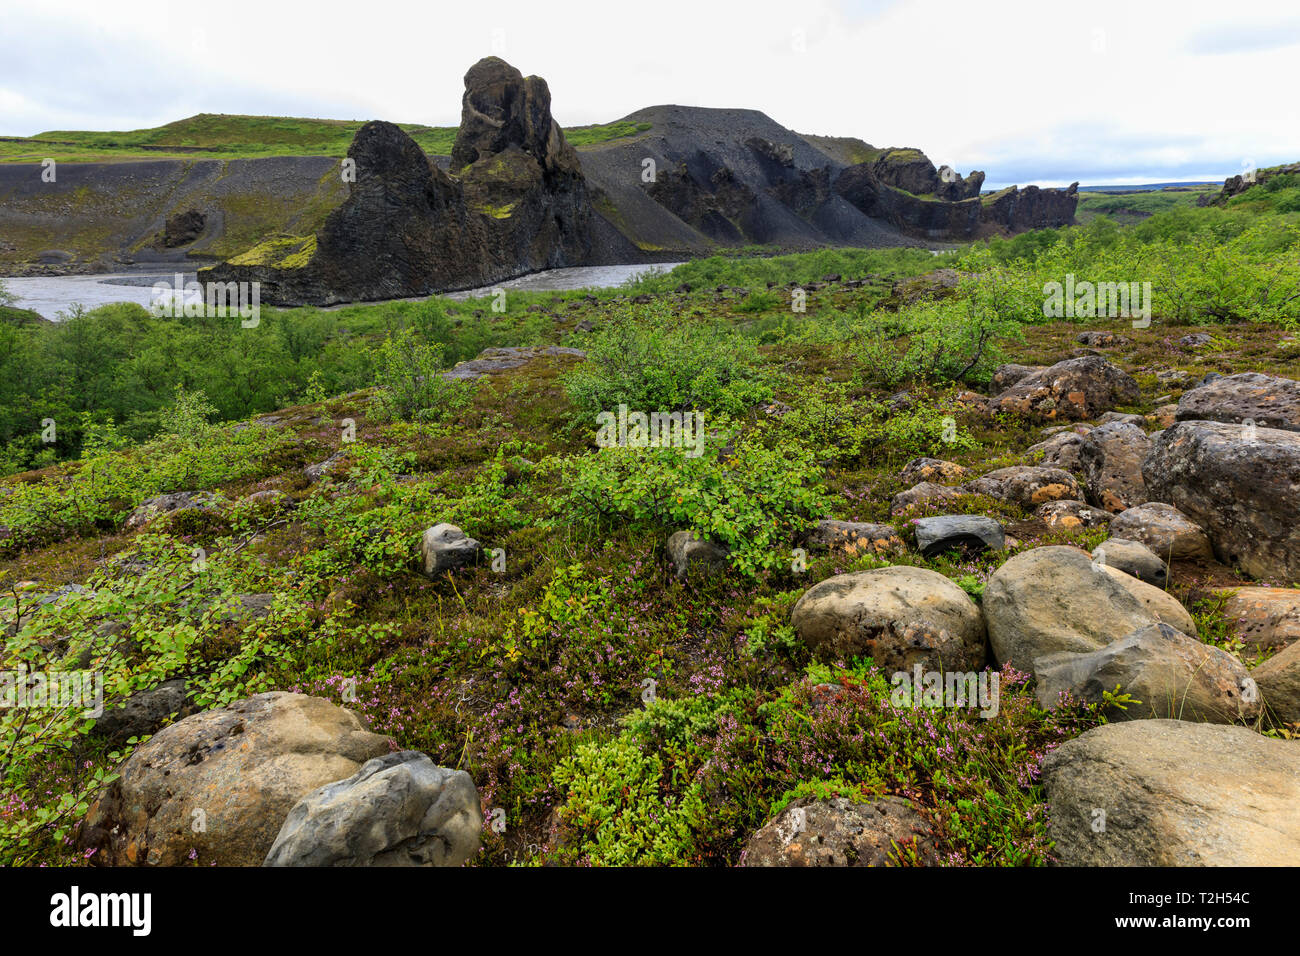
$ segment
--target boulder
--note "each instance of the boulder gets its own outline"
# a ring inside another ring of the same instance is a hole
[[[1092,429],[1083,439],[1079,454],[1087,489],[1087,500],[1113,513],[1118,513],[1145,502],[1147,498],[1142,475],[1142,463],[1150,448],[1150,440],[1143,430],[1130,423],[1112,422]]]
[[[982,616],[971,598],[947,577],[927,569],[904,566],[893,566],[828,578],[809,589],[793,607],[791,622],[795,631],[818,659],[831,661],[869,655],[886,673],[911,669],[918,663],[931,670],[968,671],[982,668],[985,658],[985,631]]]
[[[425,530],[422,537],[421,554],[423,573],[432,578],[446,572],[474,563],[481,548],[478,541],[467,536],[459,527],[446,523],[440,523]]]
[[[1300,431],[1300,381],[1256,372],[1247,372],[1229,376],[1221,376],[1183,394],[1179,400],[1176,415],[1177,421],[1211,421],[1230,423],[1254,422],[1256,426],[1291,431]]]
[[[1072,866],[1300,866],[1300,749],[1294,742],[1269,739],[1243,727],[1170,720],[1139,720],[1103,725],[1061,745],[1044,759],[1041,776],[1050,810],[1050,832],[1060,864]]]
[[[900,479],[904,484],[913,485],[923,482],[933,482],[943,484],[956,484],[964,480],[967,474],[966,469],[955,463],[938,459],[922,457],[910,460],[900,473]]]
[[[1036,514],[1048,527],[1057,530],[1076,530],[1101,526],[1110,522],[1112,517],[1110,513],[1079,500],[1062,499],[1045,503],[1037,509]]]
[[[725,571],[729,564],[729,553],[727,548],[720,544],[706,540],[689,531],[677,531],[669,537],[666,547],[668,556],[674,567],[677,579],[684,580],[691,571],[708,575]]]
[[[1005,391],[1031,375],[1044,370],[1046,366],[1032,366],[1017,364],[1004,364],[995,368],[990,378],[990,389],[995,395]]]
[[[1083,472],[1081,453],[1085,437],[1090,430],[1091,426],[1077,426],[1076,428],[1059,431],[1046,439],[1027,448],[1027,454],[1042,452],[1042,457],[1038,462],[1039,466],[1059,468],[1071,472]]]
[[[892,526],[883,524],[851,522],[831,519],[822,519],[808,532],[803,536],[802,541],[807,547],[819,550],[843,549],[855,553],[865,551],[884,552],[903,548],[903,542]]]
[[[192,715],[163,729],[133,753],[123,766],[119,777],[91,807],[79,833],[83,847],[96,849],[92,862],[105,865],[180,865],[196,850],[200,863],[252,866],[262,864],[292,806],[318,786],[353,775],[365,762],[396,749],[390,738],[370,732],[360,717],[325,700],[299,694],[276,692],[259,694],[223,708]]]
[[[457,363],[452,369],[442,373],[443,378],[454,380],[473,380],[513,370],[542,358],[567,358],[577,360],[585,359],[587,353],[577,348],[557,346],[536,346],[532,347],[496,347],[485,349],[474,359]]]
[[[1168,565],[1144,545],[1129,539],[1111,537],[1093,549],[1091,555],[1095,563],[1108,565],[1147,583],[1161,588],[1166,584],[1168,573]]]
[[[263,863],[267,866],[461,866],[479,850],[483,818],[477,791],[468,773],[436,766],[428,756],[414,751],[400,751],[371,759],[349,778],[324,785],[303,797],[290,811]]]
[[[1234,625],[1236,639],[1251,647],[1262,648],[1282,648],[1300,639],[1300,589],[1294,588],[1243,587],[1229,590],[1229,595],[1222,608],[1222,617]]]
[[[892,796],[866,803],[853,802],[843,796],[826,799],[798,798],[752,835],[742,853],[740,865],[745,867],[810,866],[891,866],[899,860],[937,866],[939,858],[932,828],[907,800]]]
[[[1173,425],[1176,420],[1177,404],[1164,404],[1154,409],[1150,415],[1145,416],[1147,425],[1160,429],[1164,429]]]
[[[217,499],[212,493],[200,491],[187,491],[160,495],[143,501],[127,518],[124,527],[128,531],[140,529],[162,516],[190,510],[211,510],[217,507]]]
[[[984,494],[988,497],[1032,511],[1045,502],[1064,499],[1077,499],[1082,496],[1082,490],[1077,480],[1067,472],[1059,468],[1019,465],[994,470],[966,484],[963,489],[970,493]]]
[[[1066,360],[1022,378],[1009,388],[994,397],[990,403],[990,410],[1022,415],[1034,420],[1081,420],[1092,419],[1118,405],[1135,403],[1141,393],[1135,380],[1112,363],[1098,356],[1084,356]]]
[[[1109,411],[1102,415],[1098,420],[1098,426],[1116,423],[1130,424],[1144,429],[1147,422],[1146,416],[1138,414],[1132,414],[1122,413],[1115,411]]]
[[[187,700],[186,681],[180,677],[131,695],[121,706],[109,709],[97,720],[90,732],[91,736],[104,740],[109,746],[121,746],[131,738],[148,736],[158,731],[172,714],[186,716],[193,711]]]
[[[1259,695],[1271,716],[1282,723],[1300,724],[1300,641],[1289,645],[1276,654],[1253,669],[1250,673],[1251,678],[1255,681]]]
[[[1235,564],[1256,578],[1276,577],[1289,581],[1300,580],[1300,432],[1202,421],[1183,421],[1157,434],[1142,469],[1151,499],[1170,503],[1206,530],[1216,557],[1225,564]]]
[[[1150,624],[1165,622],[1193,637],[1196,627],[1190,615],[1173,597],[1118,570],[1095,564],[1085,552],[1067,545],[1036,548],[1013,556],[994,573],[983,591],[982,602],[994,659],[1000,664],[1011,662],[1016,668],[1033,673],[1034,662],[1045,655],[1059,652],[1084,653],[1095,651]]]
[[[1202,528],[1173,506],[1159,502],[1148,502],[1128,509],[1115,516],[1110,525],[1112,535],[1142,543],[1163,560],[1178,561],[1210,559],[1213,555],[1209,540]]]
[[[951,507],[959,501],[962,493],[961,489],[953,488],[931,482],[922,482],[907,490],[899,493],[891,497],[890,514],[894,515],[927,510],[937,507]]]
[[[1129,340],[1125,337],[1114,332],[1102,330],[1080,332],[1076,337],[1076,342],[1086,346],[1097,348],[1112,347],[1128,344]]]
[[[347,455],[345,451],[339,450],[323,461],[306,466],[303,470],[303,474],[309,481],[314,482],[321,480],[324,476],[333,474],[346,459]]]
[[[293,497],[280,489],[268,489],[254,492],[242,499],[242,503],[275,510],[292,507],[295,503]]]
[[[928,559],[946,551],[955,549],[970,553],[975,553],[986,550],[1001,550],[1005,545],[1005,534],[1001,525],[989,517],[972,515],[946,515],[913,520],[918,550]]]
[[[1034,661],[1039,702],[1044,708],[1054,709],[1062,694],[1091,703],[1101,703],[1105,693],[1117,691],[1131,695],[1136,703],[1106,709],[1111,720],[1166,718],[1224,723],[1254,719],[1260,712],[1259,696],[1250,685],[1250,676],[1239,660],[1221,649],[1203,643],[1166,624],[1152,624],[1092,652],[1047,654]]]

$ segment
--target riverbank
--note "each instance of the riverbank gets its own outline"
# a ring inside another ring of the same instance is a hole
[[[151,268],[110,274],[24,276],[6,277],[0,280],[16,298],[15,308],[30,310],[51,321],[60,321],[79,307],[84,310],[125,302],[150,308],[155,300],[154,287],[159,283],[174,285],[179,274],[182,283],[196,282],[196,271],[180,268],[170,271],[155,264]],[[490,286],[446,294],[441,297],[456,301],[492,295],[497,288],[515,291],[569,291],[577,289],[615,287],[641,274],[669,271],[682,263],[672,262],[659,264],[628,264],[575,267],[543,271],[522,276]],[[417,302],[429,297],[411,297],[387,302]],[[351,303],[328,307],[330,312],[357,304]]]

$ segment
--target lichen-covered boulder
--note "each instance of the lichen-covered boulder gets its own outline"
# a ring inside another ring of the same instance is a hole
[[[83,846],[96,850],[91,862],[110,865],[178,865],[194,855],[201,863],[255,867],[263,862],[290,810],[302,797],[324,784],[352,776],[365,762],[396,749],[391,738],[370,732],[358,715],[322,699],[294,693],[262,693],[227,707],[199,713],[166,727],[137,749],[123,766],[119,777],[91,807],[79,833]]]
[[[904,566],[894,566],[828,578],[809,589],[793,607],[791,624],[819,660],[841,660],[868,655],[885,671],[911,670],[917,662],[933,670],[966,671],[979,669],[985,661],[985,631],[981,613],[970,597],[947,577],[927,569]]]

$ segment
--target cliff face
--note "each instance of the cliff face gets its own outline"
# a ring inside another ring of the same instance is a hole
[[[329,214],[315,236],[272,239],[227,262],[200,272],[200,281],[259,281],[262,300],[274,304],[319,304],[412,296],[482,285],[540,269],[586,262],[591,245],[591,211],[579,160],[550,114],[550,96],[544,80],[522,77],[517,70],[495,57],[476,63],[466,76],[462,123],[451,158],[455,176],[441,171],[408,135],[392,123],[375,121],[359,129],[347,153],[356,173],[345,201]]]
[[[968,239],[987,232],[1017,232],[1029,229],[1060,226],[1073,223],[1077,200],[1077,182],[1066,190],[1011,187],[990,197],[979,197],[985,174],[977,170],[962,178],[948,167],[937,168],[917,150],[886,150],[879,158],[851,165],[840,172],[835,181],[834,190],[864,214],[886,220],[909,235],[937,240]]]
[[[1051,228],[1073,223],[1078,201],[1077,190],[1079,184],[1075,182],[1065,189],[1042,189],[1033,185],[1022,188],[1011,187],[983,202],[982,219],[984,223],[1002,227],[1011,232],[1018,232],[1041,228]]]

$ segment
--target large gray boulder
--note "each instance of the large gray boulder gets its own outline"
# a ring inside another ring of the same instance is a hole
[[[965,468],[953,462],[927,457],[922,457],[910,460],[900,472],[900,480],[909,486],[924,482],[933,482],[941,484],[957,484],[968,476]]]
[[[1300,866],[1300,748],[1292,741],[1269,739],[1243,727],[1169,720],[1140,720],[1103,725],[1063,744],[1044,759],[1041,776],[1050,810],[1050,831],[1060,863],[1073,866]]]
[[[218,500],[214,494],[204,491],[184,491],[160,495],[144,501],[129,514],[123,527],[128,531],[141,529],[163,515],[171,515],[186,511],[204,511],[213,510],[218,507]]]
[[[913,523],[918,549],[924,557],[931,558],[946,551],[956,549],[971,553],[988,550],[1000,550],[1005,547],[1005,531],[998,522],[989,517],[976,515],[944,515],[917,519]]]
[[[1042,441],[1030,446],[1027,450],[1027,454],[1042,453],[1042,458],[1036,463],[1044,467],[1057,467],[1067,471],[1081,473],[1083,469],[1081,457],[1085,437],[1092,430],[1092,426],[1084,425],[1077,425],[1070,428],[1063,428]]]
[[[993,398],[989,403],[990,411],[1018,414],[1038,421],[1060,421],[1093,419],[1118,405],[1135,403],[1140,395],[1139,385],[1130,375],[1100,356],[1085,356],[1066,360],[1020,378],[1010,387]]]
[[[1207,532],[1217,559],[1238,566],[1256,578],[1279,578],[1289,581],[1300,580],[1300,432],[1203,421],[1182,421],[1156,435],[1142,469],[1151,498],[1172,504]]]
[[[291,808],[304,796],[321,785],[351,776],[363,763],[393,750],[391,738],[370,732],[360,717],[323,699],[294,693],[273,692],[256,695],[223,708],[202,712],[167,726],[134,752],[121,769],[120,776],[91,807],[79,833],[83,846],[97,850],[91,862],[107,865],[181,865],[194,850],[201,864],[256,866],[263,862]]]
[[[1018,465],[994,470],[967,483],[964,487],[964,491],[983,495],[1005,503],[1014,504],[1031,511],[1049,501],[1081,498],[1082,491],[1078,481],[1068,472],[1058,468]]]
[[[886,672],[910,670],[917,662],[931,670],[968,671],[982,668],[985,658],[985,630],[981,613],[970,597],[947,577],[927,569],[904,566],[893,566],[829,578],[810,588],[794,606],[791,625],[816,656],[823,660],[843,660],[858,656],[870,656]]]
[[[1179,561],[1209,559],[1214,556],[1208,537],[1202,528],[1173,506],[1162,502],[1148,502],[1128,509],[1115,516],[1110,525],[1111,535],[1140,542],[1165,561]]]
[[[955,506],[960,500],[962,493],[961,488],[942,485],[928,481],[923,481],[912,487],[893,496],[890,503],[890,514],[895,516],[908,513],[921,512],[938,508],[949,508]]]
[[[1143,461],[1150,448],[1150,440],[1143,430],[1130,423],[1116,421],[1102,425],[1090,431],[1083,439],[1080,451],[1080,460],[1085,479],[1087,500],[1113,513],[1118,513],[1146,501],[1147,497],[1141,469]]]
[[[1106,709],[1111,719],[1131,720],[1155,717],[1226,723],[1256,718],[1260,711],[1259,697],[1244,666],[1232,655],[1188,636],[1164,623],[1149,625],[1098,650],[1084,654],[1062,653],[1045,655],[1035,660],[1038,699],[1043,707],[1053,710],[1063,694],[1092,703],[1101,703],[1106,692],[1128,693],[1137,703]]]
[[[415,751],[400,751],[367,761],[353,776],[322,786],[301,799],[289,813],[265,859],[265,866],[461,866],[479,850],[483,818],[476,788],[467,772],[436,766],[428,756]]]
[[[1235,638],[1249,647],[1262,648],[1281,648],[1300,640],[1300,588],[1241,587],[1222,590],[1228,596],[1221,609],[1222,617],[1233,624]]]
[[[1061,499],[1048,502],[1039,507],[1035,513],[1048,527],[1057,530],[1077,531],[1082,529],[1103,526],[1109,523],[1112,517],[1110,513],[1102,509],[1078,500]]]
[[[1229,376],[1220,376],[1183,394],[1179,400],[1176,415],[1178,421],[1214,421],[1228,423],[1254,422],[1256,426],[1300,432],[1300,381],[1254,372],[1247,372]]]
[[[1091,553],[1094,563],[1104,563],[1149,584],[1159,587],[1165,586],[1168,573],[1168,565],[1144,545],[1129,539],[1111,537],[1093,549]]]
[[[893,527],[885,524],[843,521],[832,519],[822,519],[802,537],[802,541],[807,547],[819,550],[830,550],[841,549],[856,553],[868,551],[873,552],[885,552],[903,548],[903,542]]]
[[[991,577],[983,593],[982,603],[994,659],[1000,664],[1010,662],[1018,669],[1035,674],[1035,662],[1045,655],[1062,652],[1081,654],[1091,653],[1150,624],[1166,623],[1194,637],[1196,627],[1189,613],[1173,597],[1122,572],[1091,560],[1088,554],[1069,546],[1048,546],[1019,553],[1003,564]]]
[[[744,867],[893,866],[900,858],[937,866],[938,854],[932,828],[907,800],[890,796],[867,803],[857,803],[841,796],[820,801],[809,798],[797,799],[755,833],[746,844],[739,864]]]

